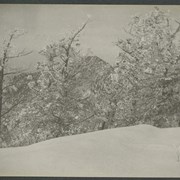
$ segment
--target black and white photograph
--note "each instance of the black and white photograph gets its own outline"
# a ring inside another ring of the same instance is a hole
[[[0,4],[0,176],[51,177],[180,177],[180,5],[98,5],[32,4]]]

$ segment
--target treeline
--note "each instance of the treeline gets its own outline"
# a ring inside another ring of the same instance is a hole
[[[126,39],[119,39],[115,44],[119,49],[119,53],[117,63],[113,66],[104,61],[96,56],[82,56],[79,50],[80,43],[79,38],[82,31],[88,26],[88,22],[84,23],[82,27],[68,37],[61,39],[57,42],[46,46],[40,53],[46,59],[46,63],[39,63],[36,71],[32,73],[15,71],[16,72],[9,71],[6,65],[11,58],[16,58],[31,53],[23,51],[11,56],[11,41],[17,36],[17,32],[13,32],[10,37],[11,39],[5,43],[5,47],[2,52],[1,65],[0,108],[1,119],[0,120],[0,138],[1,147],[16,146],[21,146],[30,144],[57,137],[95,131],[104,129],[142,124],[148,124],[159,127],[180,127],[180,53],[179,40],[180,22],[171,18],[167,13],[155,8],[154,11],[142,16],[136,16],[130,21],[129,25],[126,29],[127,35]]]

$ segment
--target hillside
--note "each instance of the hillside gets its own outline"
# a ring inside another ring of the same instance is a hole
[[[130,176],[153,177],[180,177],[180,162],[177,162],[176,145],[180,144],[180,129],[178,128],[159,129],[148,125],[140,125],[136,126],[112,129],[79,135],[58,138],[24,147],[0,149],[0,175],[27,176],[76,176],[121,176],[132,177]]]
[[[96,56],[89,56],[85,58],[84,58],[80,61],[81,67],[81,72],[79,76],[80,85],[85,86],[91,86],[95,81],[98,77],[100,79],[108,73],[106,72],[113,71],[113,67],[111,65],[100,58]]]
[[[37,82],[41,74],[40,70],[36,70],[30,73],[25,72],[14,76],[11,81],[15,83],[17,87],[18,91],[7,91],[5,95],[10,99],[9,105],[13,98],[19,99],[23,93],[24,100],[15,108],[8,114],[8,124],[13,124],[13,126],[10,126],[9,130],[4,131],[6,144],[3,146],[0,140],[0,147],[4,147],[17,146],[27,145],[31,144],[35,142],[39,142],[47,139],[59,136],[57,129],[57,119],[49,113],[50,114],[43,114],[41,109],[39,114],[33,112],[34,105],[25,113],[23,113],[23,110],[28,109],[30,105],[34,103],[35,100],[39,101],[36,96],[38,91],[34,91],[28,87],[28,83],[32,81],[27,78],[28,75],[32,76],[32,80],[36,86],[40,85]],[[80,58],[78,62],[72,62],[71,67],[70,76],[73,78],[69,81],[68,88],[70,99],[71,101],[73,97],[78,96],[86,97],[96,83],[96,79],[102,79],[107,72],[108,71],[114,69],[108,63],[96,56],[89,56],[84,58]],[[90,113],[90,102],[88,101],[84,102],[83,100],[84,105],[83,109],[80,109],[84,112],[81,114]],[[48,88],[49,92],[49,97],[51,92],[53,92],[52,94],[58,93],[59,90],[55,85]],[[56,104],[56,99],[49,98],[49,102]],[[77,101],[75,104],[72,109],[71,107],[71,112],[76,110]],[[48,121],[46,124],[46,126],[42,125],[44,122],[46,118]],[[89,121],[85,124],[84,122],[84,127],[88,126]],[[92,118],[91,117],[91,121],[95,122],[97,120]],[[57,105],[54,109],[60,108]],[[19,114],[24,114],[20,117]],[[39,132],[36,131],[39,127]],[[92,127],[96,123],[91,123],[93,124]],[[23,129],[24,133],[20,130]],[[72,100],[69,104],[72,104]],[[43,106],[42,105],[37,107]],[[51,121],[48,120],[51,119]]]

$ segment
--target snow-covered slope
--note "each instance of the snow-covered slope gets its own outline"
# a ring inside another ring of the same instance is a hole
[[[108,176],[123,177],[127,176],[129,177],[133,176],[150,177],[180,177],[180,162],[177,161],[176,145],[180,145],[180,128],[159,129],[148,125],[138,125],[138,126],[119,128],[78,135],[59,138],[50,140],[25,147],[0,149],[0,176],[4,175],[23,176],[71,176]]]

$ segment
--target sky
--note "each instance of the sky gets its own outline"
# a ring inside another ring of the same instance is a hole
[[[153,5],[9,5],[4,5],[0,4],[0,45],[2,44],[3,40],[7,38],[10,31],[16,28],[23,29],[28,32],[24,36],[16,40],[14,46],[20,49],[26,48],[29,51],[34,51],[31,55],[22,58],[16,59],[11,62],[11,66],[27,68],[34,68],[36,63],[45,59],[38,52],[48,45],[50,43],[55,42],[65,36],[69,35],[73,30],[77,30],[89,17],[90,21],[87,26],[81,34],[80,40],[81,44],[80,48],[83,54],[91,50],[95,56],[96,55],[108,62],[112,64],[115,62],[118,54],[118,48],[114,44],[117,40],[128,35],[124,31],[131,19],[135,15],[142,15],[152,11],[155,6]],[[160,9],[170,11],[171,16],[180,21],[180,6],[176,5],[170,6],[158,6]]]

